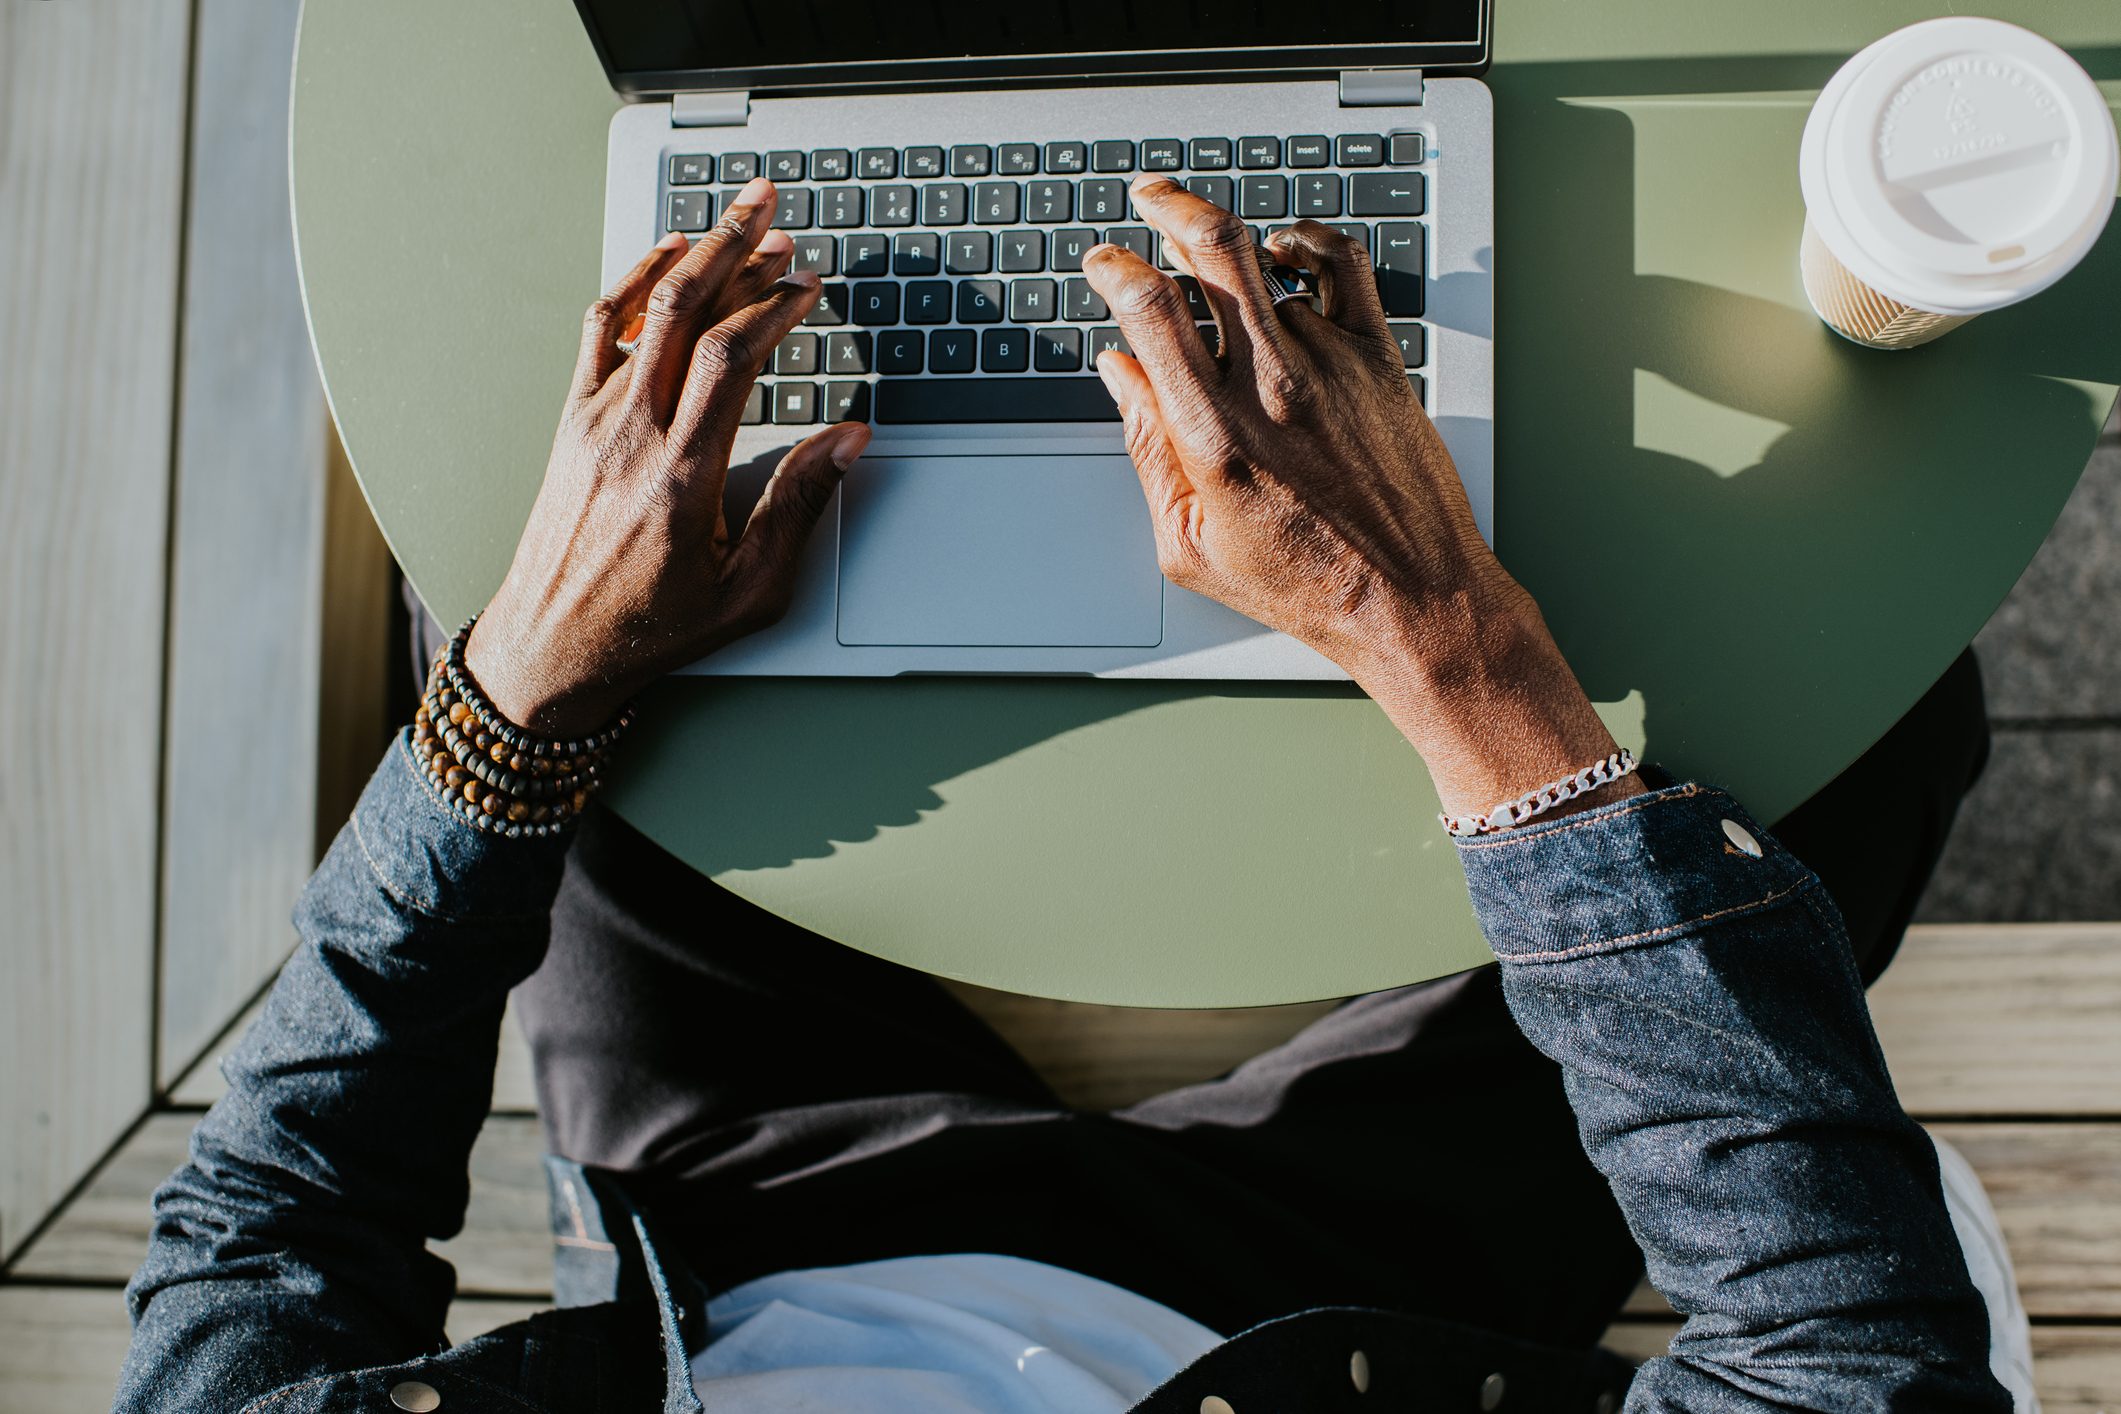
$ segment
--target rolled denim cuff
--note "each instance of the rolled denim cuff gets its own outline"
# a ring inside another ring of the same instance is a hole
[[[1818,884],[1815,876],[1723,791],[1691,783],[1666,787],[1587,812],[1457,842],[1470,893],[1489,946],[1505,964],[1555,963],[1586,955],[1677,940],[1719,921],[1798,902]]]
[[[495,920],[548,916],[560,879],[570,835],[512,839],[484,832],[456,817],[436,799],[411,751],[409,730],[398,734],[365,788],[351,820],[333,846],[332,855],[353,849],[388,893],[415,911],[444,920]]]

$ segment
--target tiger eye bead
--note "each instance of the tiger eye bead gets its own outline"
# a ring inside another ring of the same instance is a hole
[[[534,806],[531,811],[531,817],[534,823],[543,824],[551,818],[552,811],[550,806],[542,803]]]
[[[586,806],[588,798],[588,791],[578,788],[573,795],[571,803],[573,812],[579,814]]]
[[[466,779],[462,787],[462,793],[467,802],[475,804],[479,802],[481,795],[485,789],[482,782],[475,779]]]
[[[529,819],[532,813],[531,808],[525,803],[520,800],[508,806],[507,817],[511,822],[522,822]]]
[[[519,775],[525,772],[527,764],[526,759],[519,754],[511,754],[506,764],[510,771]]]
[[[497,741],[492,743],[488,751],[489,758],[496,764],[505,763],[510,753],[505,743]]]
[[[496,814],[500,807],[499,803],[501,798],[497,793],[489,793],[479,802],[483,813],[490,816]]]
[[[460,726],[472,715],[468,706],[460,701],[453,701],[448,704],[448,715],[451,722]],[[448,699],[451,695],[444,693],[444,700]]]
[[[452,764],[446,770],[444,778],[445,785],[453,791],[463,787],[469,775],[460,765]]]

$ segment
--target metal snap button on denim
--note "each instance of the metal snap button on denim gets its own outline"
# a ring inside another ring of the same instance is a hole
[[[406,1381],[398,1384],[389,1391],[390,1402],[397,1409],[413,1414],[426,1414],[439,1408],[441,1404],[440,1394],[431,1386],[420,1381]]]
[[[1350,1360],[1350,1378],[1357,1393],[1366,1393],[1369,1387],[1371,1375],[1369,1361],[1365,1352],[1359,1349],[1352,1353]]]
[[[1763,850],[1756,838],[1748,831],[1736,822],[1727,818],[1722,820],[1721,827],[1726,837],[1736,849],[1751,857],[1758,858],[1762,856]]]
[[[1479,1406],[1483,1413],[1496,1410],[1502,1403],[1506,1387],[1503,1375],[1499,1372],[1490,1374],[1482,1383],[1479,1394]]]
[[[1594,1407],[1594,1414],[1615,1414],[1619,1406],[1619,1396],[1609,1389],[1599,1395]]]
[[[1235,1414],[1234,1410],[1228,1401],[1218,1396],[1210,1395],[1203,1399],[1199,1407],[1199,1414]]]

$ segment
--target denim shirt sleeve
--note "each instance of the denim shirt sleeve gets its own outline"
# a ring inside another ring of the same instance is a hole
[[[127,1291],[135,1332],[115,1403],[118,1410],[236,1410],[272,1390],[315,1375],[408,1360],[438,1350],[455,1274],[425,1243],[458,1231],[468,1196],[468,1153],[489,1107],[505,995],[541,962],[566,846],[564,839],[506,840],[482,833],[447,814],[429,793],[403,734],[391,747],[301,898],[294,918],[300,941],[253,1028],[224,1066],[230,1089],[195,1128],[187,1162],[156,1192],[149,1252]]]
[[[1896,1099],[1837,910],[1815,877],[1722,792],[1682,784],[1562,819],[1460,844],[1462,862],[1513,1013],[1535,1046],[1560,1063],[1587,1154],[1609,1182],[1660,1290],[1686,1319],[1667,1355],[1643,1366],[1626,1404],[1627,1411],[2009,1411],[2010,1401],[1988,1372],[1988,1324],[1945,1209],[1934,1148]]]

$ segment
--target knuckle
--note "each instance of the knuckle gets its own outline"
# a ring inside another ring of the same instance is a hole
[[[651,316],[667,320],[681,316],[689,309],[693,301],[689,282],[681,277],[667,277],[654,285],[647,302],[647,309]]]
[[[692,368],[697,375],[710,379],[720,379],[737,373],[750,371],[726,328],[716,328],[699,339],[693,351]]]
[[[622,313],[620,303],[613,295],[606,294],[599,297],[588,306],[583,322],[586,329],[594,330],[616,324]]]
[[[1258,386],[1262,408],[1272,420],[1279,424],[1305,420],[1313,409],[1318,393],[1318,384],[1305,370],[1284,364],[1261,373]]]
[[[1187,217],[1184,227],[1184,240],[1187,245],[1202,252],[1219,253],[1249,247],[1252,243],[1248,227],[1234,212],[1211,207]]]
[[[1128,279],[1113,292],[1112,305],[1119,317],[1150,321],[1162,321],[1178,317],[1182,311],[1183,295],[1174,281],[1160,275],[1146,274]]]

